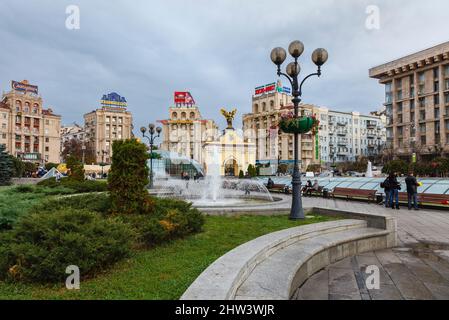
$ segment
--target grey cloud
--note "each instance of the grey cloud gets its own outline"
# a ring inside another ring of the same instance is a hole
[[[82,122],[82,114],[98,107],[102,94],[115,91],[128,98],[130,110],[134,113],[136,127],[167,117],[174,90],[189,89],[200,106],[203,116],[218,119],[222,128],[225,124],[218,112],[221,107],[238,107],[240,115],[251,110],[251,95],[255,86],[276,81],[275,69],[269,60],[269,53],[272,47],[280,45],[285,47],[293,39],[301,39],[307,47],[301,62],[304,73],[315,71],[309,57],[315,47],[326,47],[330,54],[329,63],[324,67],[322,79],[312,79],[305,88],[303,101],[342,110],[368,112],[381,106],[383,99],[383,88],[367,76],[369,68],[401,56],[448,40],[445,26],[449,13],[449,4],[446,0],[410,1],[364,0],[274,1],[212,1],[200,0],[178,1],[127,1],[85,0],[61,1],[39,0],[4,0],[0,6],[0,37],[2,44],[0,55],[0,88],[8,90],[10,80],[27,79],[39,86],[45,102],[63,116],[63,123]],[[71,4],[79,5],[81,12],[81,30],[71,32],[65,28],[65,7]],[[375,32],[365,29],[366,5],[379,5],[381,12],[381,29]]]

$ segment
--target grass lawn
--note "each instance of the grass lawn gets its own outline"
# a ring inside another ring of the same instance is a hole
[[[0,281],[0,299],[166,299],[170,300],[179,298],[193,281],[213,262],[222,255],[241,244],[265,234],[301,225],[329,221],[334,218],[318,216],[301,221],[289,221],[286,216],[242,216],[238,217],[207,217],[203,233],[197,234],[184,239],[177,240],[162,246],[150,250],[135,252],[129,260],[120,263],[115,267],[94,279],[81,281],[81,291],[68,291],[63,284],[57,286],[46,286],[4,283]]]

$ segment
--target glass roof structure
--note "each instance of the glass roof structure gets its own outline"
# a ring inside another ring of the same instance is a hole
[[[322,186],[327,189],[331,190],[337,187],[341,188],[345,188],[367,190],[376,190],[380,193],[383,193],[383,189],[379,186],[386,178],[369,178],[363,177],[359,178],[353,177],[311,178],[304,178],[303,176],[302,181],[303,185],[309,180],[313,181],[318,180],[320,186]],[[424,185],[418,188],[418,193],[431,194],[445,194],[449,195],[449,178],[442,179],[434,178],[421,178],[417,177],[418,182],[422,182]],[[275,184],[284,184],[291,187],[291,177],[288,176],[284,177],[271,177]],[[404,193],[406,189],[405,178],[398,178],[398,180],[401,184],[402,190]],[[266,183],[269,177],[259,177],[258,179],[262,180]]]

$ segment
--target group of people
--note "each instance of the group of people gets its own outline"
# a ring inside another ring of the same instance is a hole
[[[316,179],[312,185],[312,180],[308,180],[306,184],[303,188],[302,191],[305,196],[312,196],[312,192],[318,192],[320,189],[319,183]]]
[[[397,175],[398,174],[391,172],[384,182],[381,183],[381,187],[384,189],[385,197],[385,207],[399,210],[399,192],[401,189],[401,184],[398,182]],[[410,172],[405,180],[408,199],[408,209],[411,210],[413,206],[414,210],[419,210],[418,206],[417,191],[419,184],[413,172]]]

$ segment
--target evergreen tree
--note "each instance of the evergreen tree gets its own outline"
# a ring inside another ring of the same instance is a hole
[[[9,154],[6,153],[5,149],[6,149],[4,145],[0,145],[0,185],[7,185],[11,184],[11,178],[13,174],[13,164],[9,155]]]
[[[151,213],[153,209],[153,204],[147,190],[149,171],[147,164],[149,157],[146,146],[135,139],[121,140],[114,141],[112,148],[113,148],[112,165],[108,177],[108,188],[110,192],[110,196],[113,212],[121,214]]]

